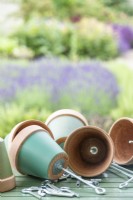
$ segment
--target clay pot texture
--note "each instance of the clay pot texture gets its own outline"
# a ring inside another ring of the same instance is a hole
[[[89,125],[88,124],[88,123],[84,116],[80,113],[74,110],[68,109],[61,109],[63,110],[59,110],[51,114],[46,121],[46,125],[49,127],[53,134],[56,141],[59,145],[63,147],[64,145],[64,143],[68,135],[78,128]]]
[[[4,142],[2,138],[0,138],[0,192],[4,192],[8,191],[12,189],[16,186],[15,178],[12,172],[11,166],[10,163],[7,152],[5,146]]]
[[[9,153],[13,167],[20,173],[28,175],[31,175],[42,178],[50,179],[55,180],[53,179],[58,179],[63,173],[62,169],[58,169],[59,164],[60,165],[65,168],[67,167],[68,163],[68,159],[67,155],[59,145],[55,142],[52,134],[48,127],[43,123],[35,120],[31,121],[26,122],[28,121],[23,122],[17,126],[16,125],[17,129],[13,129],[16,131],[12,134],[12,141]]]
[[[105,171],[110,165],[113,159],[114,153],[114,148],[113,143],[111,139],[107,133],[103,130],[97,127],[91,126],[85,126],[87,127],[83,127],[76,130],[71,134],[70,134],[65,142],[64,149],[67,153],[69,157],[69,165],[72,170],[80,176],[91,177],[99,175]]]
[[[112,138],[114,145],[115,149],[114,160],[117,164],[126,165],[133,164],[133,119],[125,117],[126,118],[121,118],[119,119],[114,123],[109,131],[110,137]]]

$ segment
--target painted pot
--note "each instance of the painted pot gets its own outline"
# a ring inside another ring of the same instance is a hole
[[[5,146],[4,141],[1,137],[0,139],[0,192],[4,192],[8,191],[12,189],[16,186],[15,178],[12,172],[11,166],[10,163],[7,152]]]
[[[59,110],[50,115],[46,121],[46,125],[49,127],[53,134],[56,141],[62,148],[64,147],[64,143],[68,135],[78,128],[89,125],[88,124],[88,123],[84,116],[78,112],[74,110],[68,109],[61,109],[63,110]]]
[[[114,123],[109,131],[110,136],[112,139],[114,143],[115,151],[114,160],[117,164],[126,165],[133,164],[133,119],[124,117],[126,118],[121,118],[119,119]]]
[[[85,127],[79,128],[69,135],[65,142],[64,149],[67,153],[69,157],[69,165],[72,170],[80,176],[91,177],[99,175],[105,171],[110,165],[113,159],[114,152],[114,148],[113,143],[111,139],[107,133],[103,130],[97,127],[91,126],[87,126]]]
[[[43,123],[35,120],[31,120],[33,121],[26,121],[20,124],[19,123],[19,128],[15,129],[13,130],[17,130],[16,134],[15,131],[12,136],[13,139],[11,145],[9,152],[10,158],[11,158],[11,162],[13,166],[18,172],[26,175],[30,175],[42,178],[50,179],[55,180],[53,179],[57,179],[63,174],[63,170],[58,168],[58,166],[62,166],[62,167],[66,168],[68,164],[68,157],[67,155],[59,145],[54,141],[53,136],[51,132],[47,126]]]

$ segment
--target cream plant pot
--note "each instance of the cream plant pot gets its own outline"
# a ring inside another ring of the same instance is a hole
[[[63,149],[64,143],[69,134],[71,133],[78,128],[89,125],[88,124],[88,123],[84,116],[80,113],[74,110],[70,109],[61,109],[63,110],[59,110],[51,114],[46,121],[46,125],[49,127],[52,132],[57,143],[58,143]]]

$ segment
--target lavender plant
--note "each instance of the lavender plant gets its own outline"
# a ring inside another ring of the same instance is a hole
[[[120,53],[123,53],[131,49],[132,47],[133,49],[133,27],[126,25],[115,24],[111,27],[113,27],[114,33],[115,33],[118,44],[118,49]]]
[[[115,105],[118,92],[118,87],[117,82],[115,78],[112,73],[105,68],[101,63],[97,62],[92,62],[88,61],[84,62],[74,63],[67,61],[56,59],[38,59],[33,61],[25,63],[12,62],[1,65],[0,70],[0,114],[1,118],[0,123],[0,136],[4,137],[5,135],[9,133],[14,126],[21,121],[34,118],[40,120],[44,121],[48,117],[50,113],[56,110],[64,108],[68,108],[75,109],[83,113],[88,119],[97,114],[101,115],[108,115],[112,109]]]
[[[98,62],[87,62],[72,63],[68,61],[62,61],[58,59],[39,59],[27,63],[27,66],[17,66],[8,64],[0,68],[0,100],[3,104],[11,101],[16,101],[20,105],[24,105],[28,107],[35,107],[41,110],[43,107],[47,107],[52,110],[68,107],[77,109],[85,113],[92,113],[107,114],[114,105],[115,105],[118,92],[118,86],[115,78],[112,73],[105,68]]]

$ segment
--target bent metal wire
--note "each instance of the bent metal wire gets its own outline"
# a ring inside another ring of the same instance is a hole
[[[119,172],[125,176],[129,178],[128,180],[124,182],[119,184],[119,188],[121,189],[127,187],[128,186],[128,182],[129,184],[132,180],[133,182],[133,171],[130,170],[119,165],[115,163],[112,163],[109,169],[110,171],[114,172],[114,170],[118,172]]]

